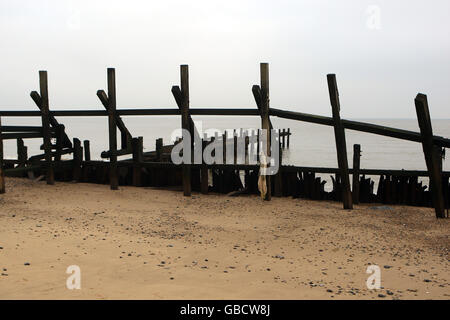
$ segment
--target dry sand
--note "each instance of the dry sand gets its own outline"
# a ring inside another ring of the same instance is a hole
[[[352,211],[342,211],[340,203],[284,198],[274,198],[270,203],[255,196],[194,195],[188,198],[179,191],[147,188],[121,187],[119,191],[111,191],[107,185],[64,183],[58,182],[53,186],[24,179],[7,178],[7,193],[0,197],[0,299],[272,299],[450,299],[449,242],[450,220],[437,220],[432,209],[400,206],[375,208],[371,205],[359,205]],[[371,264],[380,265],[382,290],[369,290],[366,286],[366,267]],[[81,290],[67,290],[66,285],[66,267],[77,264],[81,269]]]

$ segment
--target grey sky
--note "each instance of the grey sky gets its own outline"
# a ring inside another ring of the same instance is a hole
[[[0,105],[3,109],[18,106],[34,108],[28,92],[38,89],[38,69],[48,70],[51,108],[101,108],[95,90],[106,87],[106,67],[116,67],[118,107],[175,107],[170,90],[171,86],[179,83],[179,64],[190,64],[191,107],[255,107],[250,87],[259,82],[259,62],[270,62],[271,106],[305,112],[327,115],[331,113],[327,92],[326,73],[336,73],[341,96],[342,116],[350,118],[373,117],[415,117],[413,99],[418,91],[428,94],[432,118],[450,118],[450,0],[417,1],[413,0],[367,1],[363,0],[259,1],[232,0],[222,1],[203,0],[179,1],[32,1],[0,0],[0,34],[1,44]],[[368,8],[371,4],[380,7],[381,30],[367,28]]]

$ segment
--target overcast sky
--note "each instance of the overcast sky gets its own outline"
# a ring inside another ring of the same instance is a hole
[[[98,89],[106,88],[106,67],[116,67],[118,107],[175,107],[170,90],[172,85],[179,83],[179,64],[190,64],[191,107],[255,107],[250,87],[259,82],[259,62],[270,62],[271,107],[325,115],[331,115],[325,74],[336,73],[341,99],[342,116],[348,118],[415,118],[414,97],[419,91],[428,94],[431,114],[435,118],[450,118],[450,0],[404,0],[368,1],[363,0],[259,1],[232,0],[222,1],[207,0],[173,1],[113,1],[109,0],[69,1],[38,1],[0,0],[0,105],[3,110],[18,107],[34,108],[28,92],[38,89],[38,70],[48,70],[51,108],[102,108],[95,94]]]

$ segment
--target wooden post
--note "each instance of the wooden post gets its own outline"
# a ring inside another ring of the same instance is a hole
[[[19,161],[18,165],[19,167],[23,167],[26,165],[27,157],[28,159],[27,152],[27,148],[24,144],[24,143],[23,139],[19,138],[18,140],[17,138],[17,145],[18,163]]]
[[[353,209],[351,190],[350,192],[350,185],[348,165],[346,145],[345,134],[344,128],[341,121],[340,116],[340,106],[338,89],[336,81],[336,76],[332,74],[327,75],[329,91],[330,100],[332,108],[334,127],[336,146],[337,152],[338,164],[340,172],[342,184],[342,194],[344,209]]]
[[[224,164],[228,163],[226,161],[227,143],[227,131],[224,131],[222,138],[223,139],[222,143],[223,141],[223,164]]]
[[[274,178],[275,178],[275,189],[274,196],[279,197],[281,197],[283,194],[282,172],[281,165],[282,167],[282,155],[283,151],[280,130],[278,130],[278,135],[279,155],[279,160],[278,158],[279,164],[279,168],[277,173]]]
[[[115,68],[107,68],[108,92],[108,113],[109,135],[110,166],[109,171],[110,182],[110,186],[111,190],[118,190],[118,180],[117,157],[117,137],[116,114],[116,98],[115,75]]]
[[[54,185],[54,174],[52,158],[51,141],[51,135],[49,113],[49,105],[48,90],[47,71],[39,71],[40,87],[41,107],[41,114],[43,133],[43,138],[45,155],[46,167],[46,178],[47,184]]]
[[[65,127],[63,125],[59,124],[55,127],[56,131],[56,150],[55,161],[60,161],[61,159],[62,151],[64,144],[64,137],[65,133],[64,131]]]
[[[261,97],[261,110],[262,129],[265,129],[267,132],[267,156],[269,157],[271,154],[271,128],[269,116],[269,108],[270,104],[269,93],[269,67],[268,63],[260,63],[260,75]],[[267,175],[266,177],[267,191],[265,200],[271,200],[272,195],[271,180],[271,176]]]
[[[181,88],[182,98],[182,106],[181,111],[182,129],[184,129],[191,133],[192,131],[190,127],[189,114],[189,74],[188,65],[181,65],[180,68]],[[183,164],[183,186],[184,196],[191,196],[191,164]],[[191,134],[191,144],[188,146],[185,143],[185,147],[190,147],[192,151],[192,145],[194,137]],[[191,163],[193,159],[189,159]]]
[[[256,149],[257,154],[256,157],[257,161],[259,161],[260,147],[260,129],[257,129],[257,145],[256,147],[257,151]]]
[[[237,157],[238,149],[237,151],[238,137],[236,131],[234,131],[233,136],[233,143],[234,155],[234,159],[233,164],[237,164]]]
[[[84,140],[83,142],[84,156],[85,162],[82,166],[82,181],[85,182],[89,182],[90,180],[90,176],[89,176],[92,167],[88,166],[86,162],[87,162],[91,161],[90,146],[90,141],[88,140]]]
[[[416,112],[422,138],[422,145],[430,181],[430,190],[432,194],[434,209],[435,207],[436,218],[445,218],[445,209],[442,188],[442,177],[439,167],[440,156],[433,144],[433,136],[432,127],[428,104],[426,95],[422,94],[418,94],[415,101]]]
[[[0,119],[0,194],[6,193],[5,192],[5,179],[3,165],[4,154],[3,151],[3,142],[1,126],[1,116]]]
[[[355,204],[359,204],[360,184],[359,174],[360,168],[360,164],[361,148],[359,144],[354,144],[353,149],[353,169],[352,180],[353,178],[352,187],[352,195],[353,203]]]
[[[279,148],[282,148],[281,138],[282,134],[281,129],[276,130],[278,131],[278,142]]]
[[[291,133],[290,132],[290,128],[288,128],[287,131],[287,148],[289,148],[290,142],[290,137]]]
[[[163,142],[163,138],[158,138],[155,143],[156,157],[157,161],[162,161],[162,154]]]
[[[245,150],[244,154],[244,158],[245,164],[248,164],[249,148],[249,144],[250,138],[248,130],[245,130],[244,135],[244,144],[245,148],[243,149]]]
[[[84,140],[83,143],[84,147],[85,161],[91,161],[90,146],[90,141],[88,140]]]
[[[73,141],[73,180],[79,182],[81,178],[81,167],[83,158],[83,154],[81,145],[81,141],[77,138],[74,138]]]
[[[204,194],[208,194],[208,187],[209,189],[208,182],[208,169],[206,164],[204,161],[203,156],[202,158],[202,164],[200,172],[201,176],[201,193]],[[207,144],[206,138],[205,140],[202,140],[202,153],[203,155],[203,151]]]
[[[286,146],[286,129],[283,129],[282,132],[282,148],[284,149]]]
[[[134,163],[133,168],[133,173],[132,182],[134,186],[141,186],[142,184],[142,180],[141,175],[142,177],[141,168],[141,164],[140,164],[143,160],[143,137],[138,137],[136,138],[132,138],[132,142],[133,160]]]
[[[253,164],[254,162],[250,162],[250,160],[254,161],[255,157],[256,159],[258,158],[254,156],[256,155],[255,154],[257,147],[255,144],[255,140],[257,138],[254,130],[251,130],[251,136],[250,141],[251,141],[249,153],[249,163],[251,163]],[[257,142],[257,140],[256,140],[256,144]]]

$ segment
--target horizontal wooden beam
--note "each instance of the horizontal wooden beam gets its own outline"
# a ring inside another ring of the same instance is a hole
[[[40,126],[1,126],[1,132],[38,132],[38,133],[42,132],[42,127]]]
[[[131,154],[134,152],[132,152],[132,148],[128,148],[124,149],[120,149],[113,153],[115,154],[113,155],[120,156]],[[109,151],[104,151],[102,152],[101,153],[101,158],[111,158],[109,157],[113,154]]]
[[[42,169],[45,170],[45,164],[43,163],[37,163],[39,164],[34,164],[29,166],[12,168],[4,170],[6,175],[12,175],[29,171]],[[55,163],[54,166],[54,170],[57,171],[61,170],[65,168],[70,167],[73,165],[73,160],[66,160],[64,161],[60,161]]]
[[[259,115],[258,111],[254,109],[242,108],[199,108],[195,109],[190,109],[192,115],[210,115],[247,116],[255,116]],[[137,116],[180,115],[180,110],[177,108],[153,109],[117,109],[116,114],[120,116]],[[61,117],[106,116],[109,114],[104,110],[52,110],[49,115]],[[42,115],[39,111],[19,111],[8,110],[4,111],[0,111],[0,116],[11,117],[33,117]]]
[[[345,129],[346,129],[369,133],[416,142],[421,142],[421,135],[417,132],[368,123],[349,120],[342,119],[341,121]],[[277,117],[294,120],[330,126],[333,126],[333,121],[331,117],[322,116],[276,109],[270,109],[270,114]],[[438,136],[433,136],[434,143],[442,147],[450,148],[450,139],[445,138]]]
[[[64,149],[59,152],[51,152],[51,156],[54,157],[58,155],[61,155],[73,153],[73,148],[66,148],[68,149]],[[31,162],[36,160],[40,160],[45,158],[45,154],[38,154],[40,155],[35,155],[29,158],[28,161]],[[60,162],[59,160],[58,162],[54,162],[56,163]]]
[[[43,137],[43,133],[37,132],[14,132],[12,133],[5,133],[1,135],[3,140],[8,140],[17,139],[22,138],[20,139],[37,138],[41,138]]]
[[[362,122],[342,119],[342,123],[345,129],[353,130],[416,142],[421,142],[421,135],[417,132]],[[276,116],[281,118],[295,120],[329,126],[333,126],[332,118],[330,117],[270,108],[269,112],[271,116]],[[237,108],[198,108],[189,110],[191,115],[209,115],[214,116],[218,115],[229,116],[259,116],[259,109]],[[118,109],[116,113],[121,116],[145,116],[180,115],[180,109],[171,108],[173,109]],[[71,117],[74,116],[108,116],[107,111],[101,110],[62,110],[58,111],[50,111],[51,116]],[[11,117],[28,117],[41,116],[40,111],[0,111],[0,116]],[[433,136],[434,144],[443,147],[450,148],[450,139],[439,136]]]

